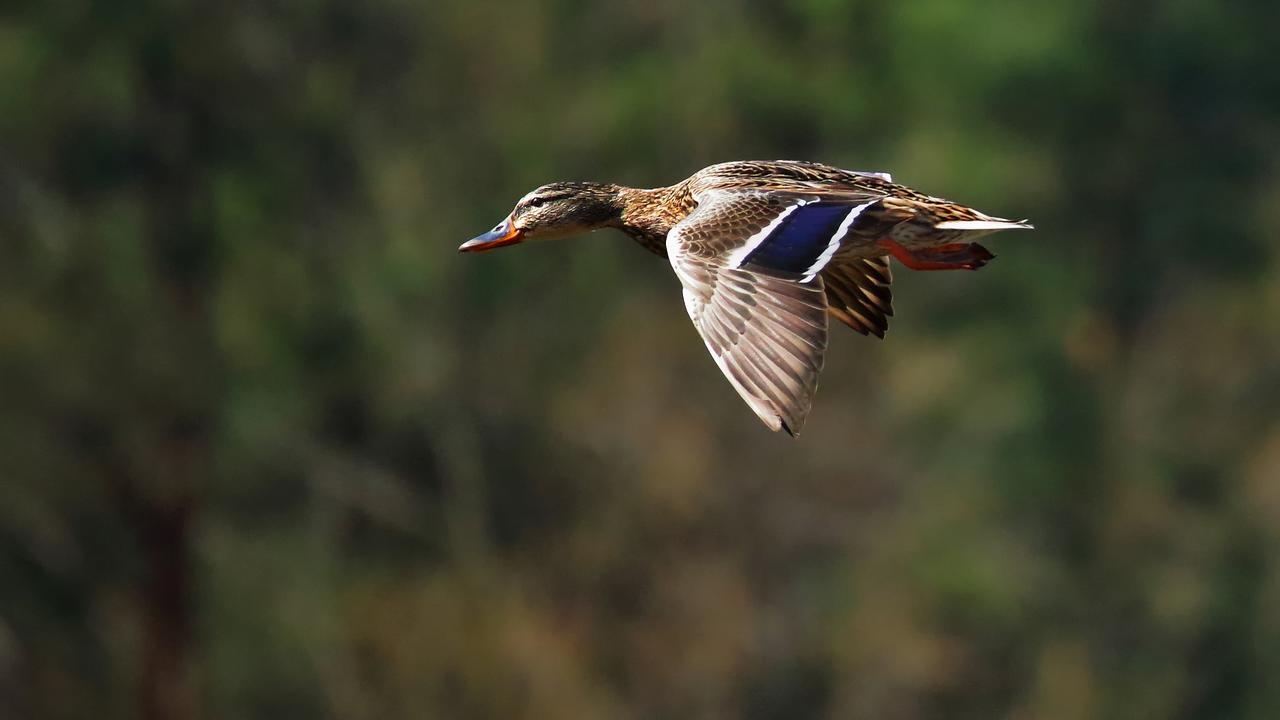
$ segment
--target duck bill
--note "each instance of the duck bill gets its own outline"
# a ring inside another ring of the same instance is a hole
[[[493,229],[466,242],[459,247],[459,252],[482,252],[505,246],[519,243],[522,239],[522,231],[514,226],[509,216],[501,223]]]

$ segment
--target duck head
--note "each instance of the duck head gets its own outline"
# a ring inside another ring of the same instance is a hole
[[[561,238],[615,225],[621,217],[618,187],[610,184],[569,182],[558,182],[539,187],[519,200],[510,214],[491,230],[468,241],[459,247],[459,252],[479,252],[532,240]]]

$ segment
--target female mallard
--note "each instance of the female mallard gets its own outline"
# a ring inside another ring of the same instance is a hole
[[[608,227],[617,228],[654,253],[668,258],[684,288],[685,305],[713,358],[735,389],[767,426],[796,435],[810,409],[827,343],[828,313],[859,332],[883,337],[891,310],[889,255],[913,270],[979,269],[995,256],[973,240],[999,230],[1031,227],[1029,223],[1005,220],[895,184],[888,174],[851,171],[814,163],[794,161],[744,161],[709,166],[676,185],[651,190],[596,183],[552,183],[536,189],[518,201],[513,211],[490,231],[461,245],[460,252],[482,251],[530,240],[561,237]]]

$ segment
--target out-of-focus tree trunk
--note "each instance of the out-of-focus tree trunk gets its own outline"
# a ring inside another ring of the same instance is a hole
[[[196,706],[191,664],[191,616],[190,529],[194,506],[190,498],[185,497],[170,503],[139,508],[137,515],[139,535],[147,561],[147,579],[142,592],[143,632],[138,690],[140,715],[145,720],[175,720],[195,717]]]
[[[150,263],[158,281],[155,300],[157,328],[174,359],[179,372],[163,377],[171,394],[160,398],[152,462],[148,469],[156,471],[155,478],[140,478],[132,518],[146,563],[146,579],[139,592],[142,609],[138,687],[139,716],[145,720],[185,720],[199,716],[198,687],[194,658],[192,536],[212,459],[211,429],[220,395],[221,371],[211,318],[209,293],[216,274],[215,238],[204,210],[209,202],[202,181],[201,149],[212,142],[203,133],[210,125],[203,97],[184,88],[174,70],[174,57],[144,62],[150,99],[162,119],[156,130],[170,142],[166,150],[145,151],[139,173],[149,201]]]

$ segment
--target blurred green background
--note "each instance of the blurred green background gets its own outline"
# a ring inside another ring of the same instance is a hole
[[[534,1],[284,0],[22,0],[0,13],[0,710],[3,718],[1272,718],[1280,714],[1280,65],[1280,4],[1267,0],[880,2],[725,0]],[[999,259],[979,273],[897,273],[895,320],[883,343],[836,327],[815,408],[800,439],[767,433],[715,368],[689,322],[670,267],[614,232],[466,257],[454,248],[503,217],[523,192],[557,178],[667,185],[714,161],[786,157],[892,172],[898,181],[1039,227],[992,240]]]

